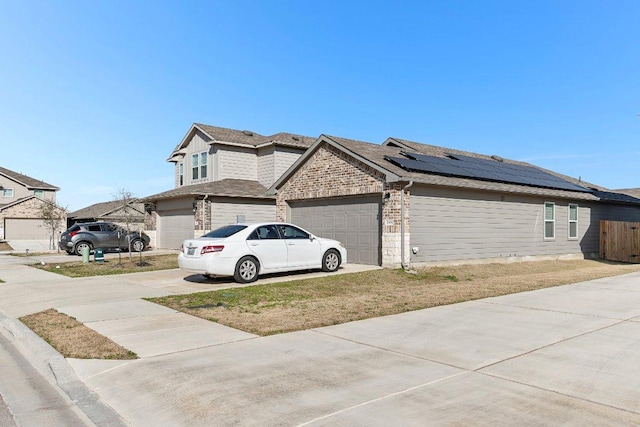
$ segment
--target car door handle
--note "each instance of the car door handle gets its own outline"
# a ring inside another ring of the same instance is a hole
[[[295,243],[290,241],[291,242],[287,242],[287,246],[288,245],[292,246],[295,245]]]
[[[253,242],[248,244],[251,246],[258,246],[258,243],[257,242]]]

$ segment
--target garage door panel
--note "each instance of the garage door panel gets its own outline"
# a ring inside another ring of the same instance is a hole
[[[43,219],[25,218],[6,218],[4,223],[5,225],[5,240],[49,240],[50,238],[47,226]]]
[[[327,199],[322,199],[300,202],[291,202],[291,222],[295,223],[319,236],[330,238],[342,241],[347,247],[349,262],[367,264],[380,265],[380,223],[379,219],[380,205],[380,196],[362,197]]]
[[[158,247],[164,249],[178,249],[185,239],[189,239],[194,237],[194,215],[192,209],[182,209],[180,210],[159,211],[159,230]]]

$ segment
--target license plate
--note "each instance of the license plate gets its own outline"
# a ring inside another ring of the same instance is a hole
[[[188,248],[188,255],[194,255],[195,253],[195,249],[197,248]]]

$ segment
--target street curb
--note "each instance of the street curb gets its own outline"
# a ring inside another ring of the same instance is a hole
[[[124,419],[114,410],[100,399],[98,395],[87,387],[78,377],[73,369],[62,355],[31,330],[18,320],[9,318],[0,311],[0,331],[38,372],[51,384],[60,390],[60,394],[73,405],[81,416],[91,423],[97,426],[128,426]]]

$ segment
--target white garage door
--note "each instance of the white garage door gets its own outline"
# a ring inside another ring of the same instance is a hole
[[[158,229],[159,230],[157,246],[161,249],[178,249],[185,239],[190,239],[194,237],[194,227],[195,221],[192,209],[181,209],[179,210],[172,210],[158,211],[159,219]]]
[[[295,202],[290,202],[291,210],[291,222],[308,230],[319,236],[339,240],[345,244],[348,254],[348,262],[375,265],[380,265],[381,254],[380,243],[380,196],[323,199]]]
[[[39,219],[13,218],[5,218],[5,240],[49,240],[49,234],[46,226],[43,220]]]

